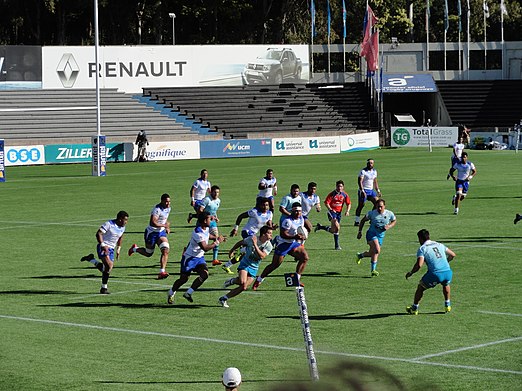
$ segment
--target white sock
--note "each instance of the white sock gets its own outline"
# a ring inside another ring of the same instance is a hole
[[[173,291],[172,288],[170,288],[168,294],[170,296],[174,296],[176,292]]]

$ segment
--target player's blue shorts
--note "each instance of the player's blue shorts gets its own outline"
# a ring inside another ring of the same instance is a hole
[[[181,261],[181,267],[180,269],[182,274],[189,274],[196,269],[196,267],[200,265],[204,265],[206,270],[208,270],[204,257],[187,257],[183,254]]]
[[[336,219],[339,223],[341,222],[342,212],[340,212],[328,211],[327,214],[329,221]]]
[[[245,270],[247,273],[249,277],[256,278],[259,266],[259,264],[257,267],[253,266],[250,264],[246,264],[242,262],[241,261],[237,269],[238,271],[241,270]]]
[[[165,229],[159,232],[151,232],[148,234],[146,229],[144,233],[144,237],[145,243],[149,246],[147,247],[152,247],[158,242],[161,237],[167,237],[167,233]]]
[[[286,256],[288,253],[302,245],[302,243],[295,241],[294,241],[290,243],[286,242],[280,242],[278,243],[276,248],[275,249],[275,254],[278,255]]]
[[[114,261],[114,250],[113,248],[109,248],[108,253],[107,253],[102,249],[100,244],[98,242],[97,249],[97,254],[99,259],[101,260],[107,256],[108,254],[108,256],[111,261]]]
[[[458,193],[459,188],[462,189],[462,193],[465,194],[468,192],[469,185],[469,181],[463,180],[457,180],[455,184],[455,189]]]
[[[452,156],[451,159],[451,166],[453,167],[455,164],[460,163],[461,159],[455,156]]]
[[[241,232],[241,236],[244,240],[245,239],[251,236],[255,235],[255,233],[250,230],[242,230]]]
[[[215,221],[212,217],[212,219],[209,226],[210,229],[215,228],[219,227],[218,226],[216,220]]]
[[[452,270],[447,270],[440,272],[429,272],[425,273],[421,279],[420,283],[423,287],[427,289],[432,288],[439,284],[446,286],[450,284],[452,279],[452,274],[453,274]]]
[[[377,198],[377,194],[375,190],[371,189],[365,189],[364,188],[363,192],[361,190],[358,190],[358,197],[359,201],[363,203],[370,197]],[[364,192],[365,195],[366,193],[366,197],[363,197],[363,193]]]
[[[197,215],[199,212],[200,207],[202,204],[204,199],[200,199],[202,200],[195,200],[195,203],[193,207]]]
[[[383,241],[385,234],[386,231],[378,231],[370,229],[368,229],[366,233],[366,241],[368,242],[372,241],[377,240],[380,246],[382,246]]]

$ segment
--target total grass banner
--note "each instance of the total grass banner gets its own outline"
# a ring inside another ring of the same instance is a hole
[[[370,150],[379,148],[379,132],[372,132],[370,133],[358,134],[350,135],[346,135],[340,136],[340,152],[354,152],[359,151]]]
[[[146,151],[147,160],[151,161],[168,160],[179,160],[200,159],[200,141],[178,141],[176,142],[151,142],[147,147],[147,153]],[[134,147],[132,160],[137,159],[138,148]]]
[[[431,145],[434,147],[446,147],[453,144],[457,141],[458,133],[458,127],[391,127],[391,147],[410,147],[429,146],[429,132],[431,132]]]
[[[91,144],[59,144],[55,145],[45,145],[45,163],[49,164],[60,163],[92,163],[92,148]],[[106,146],[106,158],[107,162],[116,162],[125,160],[124,145],[123,143],[108,143]]]
[[[272,139],[272,156],[299,155],[331,154],[340,153],[340,143],[339,136],[334,136],[332,137],[295,138],[278,138]]]
[[[200,142],[200,150],[201,158],[214,158],[237,157],[266,156],[271,156],[272,152],[272,141],[269,139],[250,139],[248,140],[228,140],[206,141]]]

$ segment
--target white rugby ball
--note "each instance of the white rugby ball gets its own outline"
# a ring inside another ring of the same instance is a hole
[[[307,239],[308,235],[308,231],[302,226],[299,226],[297,229],[297,234],[301,235],[305,238],[303,239]]]

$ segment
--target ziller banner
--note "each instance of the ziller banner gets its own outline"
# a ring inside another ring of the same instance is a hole
[[[435,147],[447,147],[454,144],[457,140],[458,134],[458,127],[391,127],[391,147],[410,147],[429,146],[429,134],[431,131],[431,145]]]
[[[308,45],[276,45],[272,46],[256,45],[208,45],[202,46],[103,46],[99,47],[99,76],[100,88],[116,88],[125,92],[141,92],[144,87],[227,85],[242,85],[250,83],[267,83],[278,84],[288,80],[305,83],[308,81],[309,69],[308,61],[309,55]],[[42,48],[43,89],[95,88],[96,66],[94,58],[94,47],[76,46],[47,46]]]

